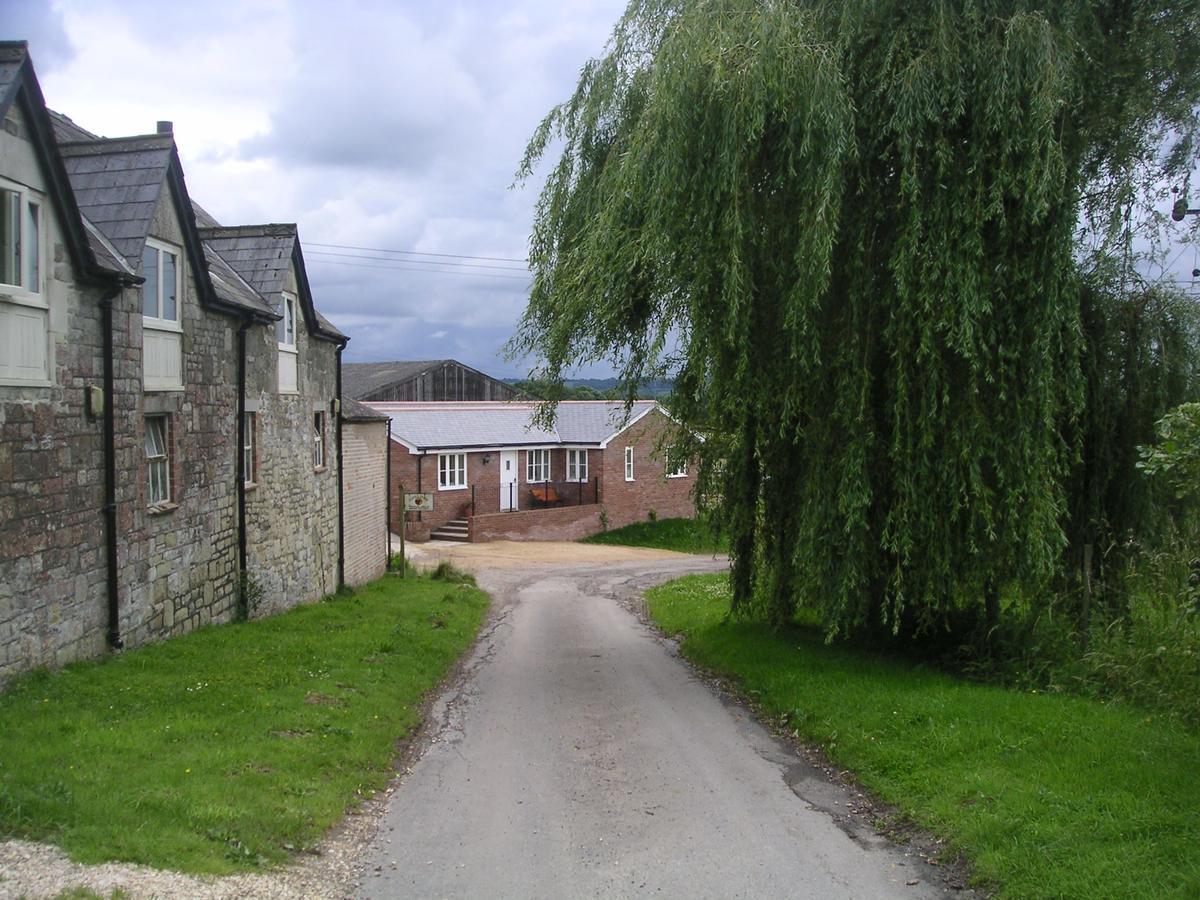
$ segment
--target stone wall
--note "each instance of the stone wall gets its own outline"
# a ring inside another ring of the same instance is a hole
[[[345,524],[344,535],[345,575],[346,583],[353,586],[381,577],[386,571],[389,538],[386,519],[386,462],[387,422],[345,422],[343,426],[343,463]]]
[[[116,331],[122,343],[118,354],[118,480],[126,491],[118,513],[122,637],[128,646],[187,632],[206,624],[233,619],[238,595],[237,556],[236,415],[236,320],[200,306],[196,273],[181,252],[184,277],[180,309],[183,334],[183,390],[145,391],[142,384],[142,324],[140,291],[127,291],[120,297]],[[172,465],[171,506],[161,511],[148,508],[145,450],[145,416],[155,414],[169,415]],[[179,213],[165,185],[150,230],[150,236],[181,248],[184,242]]]
[[[101,383],[102,365],[99,288],[78,286],[59,225],[47,196],[43,197],[43,296],[46,301],[48,379],[41,385],[0,384],[0,683],[16,672],[36,666],[59,665],[103,652],[107,604],[103,506],[103,420],[85,415],[83,401],[87,385]],[[12,105],[0,130],[0,171],[7,179],[45,194],[45,182],[18,105]]]
[[[336,428],[331,406],[336,394],[336,344],[311,337],[298,316],[296,341],[298,350],[297,393],[285,393],[278,389],[278,344],[274,327],[254,326],[247,333],[247,410],[257,416],[258,464],[255,487],[247,492],[247,571],[263,592],[253,615],[267,614],[324,597],[337,589],[337,507]],[[314,466],[314,413],[325,414],[324,466]],[[294,270],[285,289],[296,294]]]

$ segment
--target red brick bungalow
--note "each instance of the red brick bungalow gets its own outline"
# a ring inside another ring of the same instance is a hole
[[[638,401],[627,414],[623,403],[612,401],[570,401],[559,404],[555,425],[545,430],[532,422],[538,404],[511,402],[434,403],[381,403],[367,404],[391,419],[391,526],[398,533],[401,526],[404,492],[431,492],[434,509],[408,515],[406,537],[418,541],[429,538],[480,541],[500,539],[527,540],[573,539],[647,519],[693,516],[694,474],[685,462],[675,466],[666,461],[664,449],[674,424],[656,401]]]

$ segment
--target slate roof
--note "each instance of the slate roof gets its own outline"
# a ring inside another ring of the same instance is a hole
[[[392,437],[419,450],[457,449],[557,445],[577,445],[598,446],[658,404],[653,401],[636,401],[627,418],[624,403],[620,401],[567,401],[558,404],[555,424],[549,430],[535,425],[533,419],[540,404],[525,402],[374,403],[366,405],[392,419]]]
[[[343,393],[350,397],[361,398],[387,385],[412,379],[431,369],[453,361],[445,359],[418,361],[399,361],[372,363],[343,363]]]
[[[58,143],[102,140],[102,136],[89,131],[76,123],[69,117],[52,109],[47,108],[47,112],[50,117],[54,130],[56,139]]]
[[[284,290],[292,263],[292,254],[297,235],[296,226],[291,224],[271,224],[265,225],[226,227],[204,227],[200,229],[200,237],[234,267],[245,280],[264,296],[273,297]]]
[[[26,42],[0,42],[0,112],[7,109],[21,83],[21,69],[28,55]]]
[[[152,135],[115,139],[62,143],[59,147],[79,208],[83,215],[96,226],[135,271],[140,271],[143,248],[172,157],[173,139],[170,135]]]
[[[341,418],[348,422],[387,422],[389,416],[353,399],[342,397]]]

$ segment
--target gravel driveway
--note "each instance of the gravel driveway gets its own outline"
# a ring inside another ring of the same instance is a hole
[[[643,589],[680,574],[723,569],[725,561],[658,551],[590,545],[500,542],[486,545],[423,545],[425,566],[447,557],[473,572],[495,601],[489,622],[459,677],[432,706],[430,719],[386,795],[367,804],[322,845],[321,853],[275,873],[208,880],[128,865],[78,866],[44,844],[0,843],[0,897],[50,897],[81,884],[105,896],[118,887],[132,897],[643,897],[935,897],[950,894],[938,871],[846,814],[859,795],[835,783],[758,725],[741,705],[719,698],[636,613]]]

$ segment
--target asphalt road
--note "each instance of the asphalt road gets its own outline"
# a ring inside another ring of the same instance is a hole
[[[424,751],[392,797],[368,855],[359,891],[364,897],[695,897],[912,898],[947,896],[936,870],[838,813],[852,797],[755,723],[740,706],[723,701],[674,654],[672,645],[639,621],[629,606],[644,587],[686,572],[718,569],[724,564],[692,556],[618,562],[508,567],[477,565],[478,581],[496,600],[493,616],[462,679],[434,707],[436,723]]]

